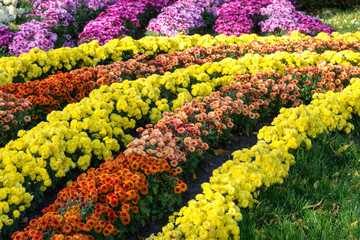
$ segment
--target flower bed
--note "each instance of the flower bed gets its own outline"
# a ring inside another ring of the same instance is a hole
[[[101,45],[112,39],[127,36],[138,36],[137,31],[143,31],[147,29],[150,34],[172,36],[179,34],[215,34],[214,29],[218,33],[223,33],[229,35],[239,35],[245,33],[260,33],[260,30],[272,33],[276,33],[279,27],[283,32],[296,30],[313,35],[321,31],[330,33],[335,30],[321,24],[321,21],[296,11],[292,1],[282,0],[273,0],[260,1],[256,0],[238,1],[223,0],[219,1],[189,0],[159,0],[155,1],[143,0],[130,1],[118,0],[88,1],[83,0],[71,1],[66,0],[62,1],[37,0],[27,3],[32,10],[29,14],[25,14],[28,20],[20,26],[20,31],[15,32],[14,40],[5,48],[9,48],[11,54],[19,55],[23,53],[27,53],[35,47],[47,51],[53,48],[66,47],[74,47],[80,43],[96,40]],[[14,20],[17,14],[23,14],[23,9],[15,9],[19,2],[14,0],[11,6],[5,6],[5,10],[0,8],[0,11],[5,11],[2,21],[8,22]],[[282,19],[289,23],[292,27],[283,27]],[[279,16],[276,10],[281,7],[282,12]],[[161,10],[160,15],[156,14]],[[34,28],[29,27],[31,24]]]
[[[20,25],[20,30],[15,33],[13,41],[9,45],[10,53],[12,54],[19,55],[23,53],[27,53],[32,49],[36,47],[47,51],[55,47],[71,47],[75,46],[74,42],[77,38],[78,31],[83,28],[86,21],[91,20],[101,12],[103,8],[115,2],[114,0],[94,1],[66,1],[68,0],[60,1],[36,0],[28,3],[33,11],[26,15],[28,21]]]
[[[301,13],[295,10],[294,1],[282,0],[251,0],[219,1],[187,0],[180,0],[162,10],[158,16],[150,21],[147,29],[151,35],[153,33],[169,37],[179,34],[188,34],[192,31],[196,33],[196,29],[205,28],[205,33],[213,33],[208,29],[214,29],[216,33],[222,34],[239,36],[245,33],[254,33],[258,34],[269,33],[274,34],[282,32],[286,33],[294,30],[313,35],[319,32],[330,33],[336,30],[320,23],[323,21]]]
[[[153,15],[163,7],[167,6],[171,1],[168,0],[154,1],[143,0],[139,1],[106,0],[102,1],[85,1],[81,0],[77,1],[49,1],[38,0],[30,2],[33,9],[27,16],[28,21],[20,25],[20,30],[14,33],[14,39],[5,47],[10,49],[10,54],[19,55],[23,53],[27,53],[35,47],[47,51],[54,48],[65,47],[75,47],[76,45],[94,40],[98,40],[101,46],[105,42],[118,37],[123,37],[129,34],[134,35],[134,31],[140,27],[140,22],[144,25]],[[12,17],[9,21],[15,20]]]
[[[229,136],[232,131],[249,131],[261,117],[276,114],[281,107],[293,107],[297,110],[281,110],[274,127],[264,128],[259,132],[257,145],[234,153],[234,160],[225,163],[203,187],[204,193],[190,202],[189,206],[173,216],[158,237],[162,239],[174,238],[197,239],[238,237],[239,229],[237,223],[241,218],[240,207],[250,206],[256,202],[256,188],[282,182],[294,160],[290,149],[312,147],[310,138],[334,129],[350,132],[353,126],[347,122],[353,112],[359,115],[358,92],[359,80],[354,80],[344,93],[336,94],[330,91],[342,92],[353,77],[359,77],[358,55],[359,34],[320,33],[315,39],[293,31],[289,37],[259,37],[254,35],[230,36],[178,36],[171,38],[151,37],[135,40],[129,37],[107,41],[119,33],[116,29],[108,36],[103,36],[104,43],[95,41],[75,48],[64,47],[46,52],[35,48],[28,54],[0,59],[0,133],[0,237],[10,236],[26,212],[39,205],[44,190],[64,186],[65,179],[77,180],[62,190],[54,204],[43,210],[44,215],[31,221],[27,228],[12,235],[14,239],[42,238],[57,239],[74,238],[93,239],[126,237],[129,232],[134,232],[150,220],[159,218],[182,198],[178,195],[188,188],[181,178],[192,173],[207,151]],[[222,28],[241,20],[228,13],[239,11],[256,20],[259,12],[270,14],[273,24],[280,18],[295,21],[291,27],[305,32],[321,30],[320,22],[300,14],[286,1],[271,0],[267,6],[258,6],[257,1],[243,1],[241,6],[219,1],[207,5],[200,1],[180,1],[175,3],[192,13],[198,23],[207,11],[218,12]],[[73,31],[67,25],[74,27],[77,20],[72,15],[87,5],[98,11],[116,1],[35,1],[37,10],[32,13],[44,19],[42,23],[33,21],[35,39],[19,45],[20,38],[15,39],[14,47],[32,48],[36,41],[51,48],[56,38],[47,30],[58,26],[65,31]],[[142,15],[149,9],[172,1],[141,1],[142,7],[139,12],[133,12],[135,5],[119,1],[107,9],[117,26],[119,15],[139,24],[138,14]],[[273,10],[279,7],[279,3],[287,7],[284,15],[277,15]],[[0,43],[6,45],[12,36],[3,28],[6,33]],[[120,11],[125,5],[133,9],[125,17]],[[32,30],[26,22],[18,36]],[[63,46],[73,46],[72,32],[69,36],[63,35],[69,41]],[[30,130],[26,127],[46,119]],[[94,23],[107,18],[105,12]],[[308,106],[300,105],[309,103],[315,93],[315,100]],[[227,35],[235,29],[228,29]],[[322,28],[329,33],[333,30]],[[248,2],[254,6],[247,7]]]
[[[294,67],[285,70],[291,74],[287,75],[275,74],[275,71],[268,73],[260,72],[253,76],[245,75],[236,75],[237,80],[244,79],[239,83],[232,82],[230,86],[221,88],[221,93],[214,93],[206,97],[187,103],[174,114],[164,114],[162,118],[153,128],[151,124],[145,129],[138,129],[142,134],[142,138],[133,140],[128,146],[125,155],[137,154],[142,155],[150,154],[167,160],[167,164],[173,168],[169,174],[176,174],[184,171],[185,173],[192,172],[202,157],[202,151],[207,150],[209,145],[214,145],[229,135],[234,121],[238,127],[243,128],[249,127],[249,123],[270,111],[274,111],[289,102],[291,106],[297,106],[302,103],[300,90],[304,97],[312,93],[311,89],[305,87],[311,84],[306,80],[310,73],[324,71],[323,77],[329,79],[336,76],[332,72],[326,73],[329,69],[335,72],[347,67],[340,67],[326,64],[322,64],[319,69],[312,67],[300,71]],[[320,86],[323,92],[329,90],[331,84],[340,86],[336,90],[341,91],[344,78],[348,73],[337,74],[336,80],[341,82],[336,84],[330,81],[328,87],[326,83]],[[88,164],[81,156],[78,162],[79,166],[87,168]],[[348,67],[349,74],[358,74],[360,69]],[[302,79],[304,86],[297,87],[298,80],[296,78]],[[64,143],[69,147],[75,144],[71,139],[70,144]],[[159,110],[162,103],[166,106],[166,102],[157,103]],[[64,169],[59,169],[55,176],[60,177],[59,173]],[[106,143],[105,150],[111,146]],[[50,123],[53,116],[49,116]],[[82,142],[85,142],[84,134]],[[49,163],[53,167],[55,163]],[[238,99],[233,102],[232,98]],[[310,83],[315,85],[315,81]],[[272,76],[275,80],[271,81]],[[239,115],[235,118],[234,114]]]
[[[169,201],[171,197],[179,200],[179,193],[186,190],[187,186],[182,181],[177,179],[176,174],[170,172],[170,166],[165,160],[144,156],[132,155],[128,156],[120,155],[115,159],[109,158],[96,169],[92,168],[85,173],[79,176],[76,181],[69,186],[60,191],[56,200],[53,204],[43,210],[44,216],[31,220],[30,225],[21,232],[15,232],[12,236],[13,239],[33,239],[37,237],[43,238],[60,239],[70,236],[76,238],[80,237],[83,239],[97,239],[115,235],[120,239],[131,229],[138,229],[144,222],[148,218],[147,213],[150,203],[143,201],[144,197],[156,199],[160,197],[164,197]],[[153,189],[160,189],[155,195]],[[169,188],[164,188],[166,184]],[[123,228],[126,224],[127,228]]]
[[[142,125],[151,121],[155,124],[160,118],[162,112],[181,107],[184,100],[191,100],[195,97],[209,95],[217,87],[229,84],[234,78],[236,73],[249,71],[251,73],[274,68],[282,71],[286,66],[281,62],[286,59],[288,64],[301,58],[300,66],[314,64],[322,58],[328,58],[328,53],[321,57],[315,53],[302,55],[277,53],[263,58],[249,55],[238,60],[226,59],[218,63],[200,65],[195,65],[183,70],[178,70],[171,74],[167,74],[163,76],[153,75],[145,79],[139,79],[135,81],[126,81],[114,84],[109,87],[104,85],[97,90],[91,92],[89,96],[78,103],[70,104],[62,111],[52,112],[47,118],[49,122],[43,122],[28,132],[19,132],[20,138],[10,143],[4,148],[0,149],[0,153],[8,160],[3,162],[11,165],[17,162],[17,153],[22,160],[26,154],[28,161],[25,165],[19,166],[17,168],[27,167],[32,168],[33,161],[45,163],[44,159],[53,159],[50,165],[55,177],[62,177],[72,168],[77,165],[82,169],[87,169],[93,156],[100,160],[111,156],[111,151],[119,151],[119,143],[127,144],[131,136],[125,133],[127,129],[133,129],[136,123]],[[40,185],[44,183],[43,190],[51,184],[50,177],[45,169],[40,167],[31,173],[24,171],[19,176],[17,170],[13,181],[8,181],[12,185],[19,181],[22,182],[23,177],[28,175],[34,180],[39,173],[38,181]],[[69,157],[76,151],[78,159],[77,164]],[[246,66],[252,62],[263,63],[256,68],[252,64],[250,69]],[[45,141],[55,135],[61,135],[50,142]],[[42,143],[43,147],[32,147],[36,142]],[[61,151],[52,151],[53,146]],[[230,71],[226,66],[233,66]],[[166,102],[160,102],[163,97]],[[41,160],[34,156],[41,156]]]
[[[205,53],[205,48],[197,48],[179,53],[174,53],[169,56],[159,55],[155,60],[145,61],[148,63],[140,63],[148,57],[147,55],[137,56],[137,61],[131,60],[124,63],[121,62],[105,66],[99,66],[95,68],[85,68],[78,70],[74,70],[69,73],[59,73],[51,76],[42,81],[36,81],[23,84],[18,83],[0,87],[0,90],[5,92],[10,93],[19,98],[26,98],[32,102],[32,111],[30,115],[33,120],[30,124],[26,124],[23,128],[25,130],[29,129],[38,123],[46,119],[47,114],[53,110],[62,109],[68,104],[77,102],[87,96],[93,89],[103,85],[109,85],[115,82],[120,82],[124,79],[135,79],[152,74],[164,74],[164,70],[166,71],[188,66],[197,63],[201,63],[217,61],[228,56],[235,58],[240,57],[244,52],[253,51],[257,52],[260,47],[262,49],[261,54],[267,53],[276,50],[281,50],[286,48],[283,44],[275,48],[271,47],[261,47],[262,44],[258,45],[253,42],[252,47],[248,50],[250,45],[245,45],[240,47],[232,46],[221,46],[208,48]],[[7,141],[0,143],[0,146],[4,146],[10,139],[15,139],[17,136],[16,132],[12,134],[7,134]],[[293,49],[301,52],[303,48],[308,46],[314,49],[314,46],[305,45],[305,46],[294,44]],[[191,88],[187,87],[187,92],[181,92],[181,97],[189,96]],[[322,45],[315,45],[319,49],[326,49],[326,44]],[[251,59],[247,58],[250,62],[255,61],[262,61],[255,57]],[[356,48],[356,44],[348,44],[349,49]],[[328,61],[333,61],[337,58],[332,57],[326,57]],[[295,65],[302,66],[299,61],[295,61]],[[251,69],[251,72],[255,72],[259,69]],[[285,58],[287,62],[292,58]],[[152,115],[153,122],[156,117]],[[155,68],[158,64],[161,67]],[[286,49],[290,49],[287,44]],[[346,48],[345,44],[342,48]],[[183,99],[190,99],[188,97]],[[309,63],[305,63],[305,66]]]
[[[60,70],[67,71],[76,68],[87,66],[94,66],[103,63],[125,60],[132,58],[134,54],[145,53],[151,56],[163,53],[169,53],[196,46],[202,46],[206,47],[210,46],[219,45],[222,43],[240,45],[244,43],[248,43],[253,40],[266,41],[273,43],[290,40],[299,41],[303,38],[308,39],[314,39],[294,32],[290,37],[259,37],[255,35],[243,35],[239,37],[220,35],[215,37],[195,35],[193,36],[178,36],[170,38],[163,38],[147,37],[137,40],[127,37],[120,40],[112,40],[100,47],[95,40],[88,44],[83,44],[78,47],[72,48],[61,48],[45,52],[38,49],[33,49],[27,54],[23,54],[18,57],[4,57],[0,58],[0,85],[7,85],[13,82],[26,82],[40,77],[44,78],[49,74],[53,74]],[[334,34],[334,39],[342,39],[346,42],[353,41],[360,39],[358,32],[353,34]],[[326,34],[320,34],[316,37],[325,40],[332,39]]]

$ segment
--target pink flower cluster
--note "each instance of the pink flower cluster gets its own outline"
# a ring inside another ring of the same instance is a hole
[[[148,3],[147,4],[152,8],[158,12],[160,12],[162,8],[163,8],[171,4],[175,1],[177,0],[157,0],[155,1],[148,1]]]
[[[85,5],[89,7],[90,8],[95,10],[104,8],[117,2],[117,0],[84,0]]]
[[[74,39],[77,37],[78,32],[77,30],[76,34],[64,32],[68,30],[68,26],[72,26],[76,27],[79,25],[75,19],[76,15],[82,13],[78,8],[89,8],[97,10],[105,7],[117,1],[115,0],[35,0],[30,0],[35,10],[26,16],[29,17],[40,17],[42,22],[32,20],[21,25],[20,31],[15,34],[14,41],[9,47],[10,53],[18,55],[24,53],[28,53],[32,48],[37,47],[46,51],[52,48],[60,46],[67,47],[75,47]]]
[[[30,22],[25,23],[21,25],[20,30],[16,34],[11,44],[9,45],[10,53],[13,54],[19,55],[23,53],[27,53],[33,48],[38,47],[41,49],[46,51],[50,49],[54,48],[54,44],[57,39],[57,35],[51,32],[49,28],[52,24],[52,21],[48,21],[40,22],[35,20],[31,20]]]
[[[30,0],[32,3],[34,8],[37,9],[41,9],[60,8],[70,10],[72,11],[77,9],[78,8],[83,4],[90,8],[94,9],[95,10],[103,8],[107,6],[116,2],[116,0]]]
[[[295,8],[291,2],[287,0],[272,0],[270,4],[260,10],[261,15],[267,15],[270,17],[268,19],[259,23],[263,32],[274,32],[278,30],[291,31],[295,30],[304,33],[313,35],[317,32],[323,32],[330,33],[336,30],[325,25],[321,24],[321,20],[314,18],[308,15],[305,15],[300,12],[295,10]]]
[[[187,34],[189,33],[189,29],[193,29],[199,27],[206,26],[201,15],[206,9],[212,7],[214,0],[180,0],[167,7],[163,8],[161,13],[155,18],[150,21],[148,27],[147,25],[147,30],[157,32],[169,37],[182,33]]]
[[[68,25],[71,22],[75,21],[75,18],[63,8],[50,8],[44,11],[39,10],[35,10],[29,14],[27,14],[27,18],[28,17],[40,16],[42,19],[52,21],[52,27],[61,23],[64,26]]]
[[[34,8],[39,10],[41,9],[45,10],[53,8],[62,8],[71,10],[75,10],[77,8],[81,6],[81,4],[82,0],[39,0],[30,0]]]
[[[14,33],[11,32],[5,27],[0,26],[0,52],[3,49],[7,49],[8,47],[8,46],[12,40]]]
[[[89,42],[96,39],[99,43],[101,45],[107,42],[112,39],[119,37],[124,37],[126,33],[130,32],[126,25],[135,25],[136,27],[140,27],[140,23],[138,17],[145,13],[149,9],[160,9],[165,6],[171,1],[167,0],[155,1],[145,0],[118,0],[116,3],[106,8],[106,12],[101,13],[97,18],[89,22],[85,27],[82,33],[79,34],[79,43],[84,43]]]
[[[270,0],[236,0],[229,3],[224,3],[219,9],[217,13],[218,17],[215,23],[214,29],[217,33],[221,34],[230,35],[234,35],[238,36],[245,33],[250,34],[254,25],[254,19],[258,19],[260,15],[259,12],[260,8],[261,8],[270,2]]]

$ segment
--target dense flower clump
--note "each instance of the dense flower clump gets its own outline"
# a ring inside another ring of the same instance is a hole
[[[0,53],[8,53],[9,50],[8,49],[9,45],[11,42],[14,35],[14,33],[10,32],[6,27],[0,26]]]
[[[277,33],[281,31],[287,32],[297,30],[297,31],[313,35],[319,32],[331,33],[336,30],[322,24],[320,20],[296,11],[294,1],[282,0],[273,0],[219,1],[187,0],[181,0],[163,9],[161,14],[150,21],[147,30],[155,32],[160,35],[171,36],[179,34],[188,34],[190,30],[196,29],[202,27],[213,28],[216,33],[230,35],[240,36],[241,34],[262,32]],[[213,24],[212,21],[206,23],[204,19],[205,13],[209,13],[216,20],[214,25],[208,26],[205,24]]]
[[[197,28],[205,25],[205,24],[201,15],[204,11],[212,5],[214,1],[194,0],[180,0],[169,6],[162,9],[162,13],[161,13],[155,18],[150,21],[148,27],[147,25],[147,30],[156,31],[154,32],[160,33],[166,36],[172,36],[176,35],[180,33],[185,34],[189,33],[189,29]]]
[[[318,32],[323,32],[330,33],[336,30],[325,25],[321,24],[321,20],[312,17],[295,10],[295,7],[287,0],[272,0],[270,4],[260,9],[260,14],[271,16],[264,21],[259,23],[263,32],[286,31],[298,31],[303,33],[312,34],[312,35]]]
[[[154,10],[158,10],[167,5],[171,1],[167,0],[158,1],[140,0],[142,1],[117,0],[116,3],[106,8],[106,12],[102,12],[97,18],[91,21],[86,25],[84,29],[79,35],[79,43],[89,42],[93,40],[97,40],[101,45],[107,42],[112,39],[119,37],[125,37],[130,31],[130,26],[136,27],[140,27],[140,22],[138,18],[150,9]]]
[[[12,42],[9,46],[10,52],[12,54],[20,55],[22,53],[26,53],[35,47],[38,47],[46,51],[54,48],[54,44],[57,39],[57,35],[51,32],[48,27],[52,25],[51,21],[40,22],[35,20],[30,20],[32,21],[22,24],[19,31],[15,34]]]
[[[250,34],[257,23],[254,21],[260,18],[259,10],[263,7],[270,3],[270,0],[249,0],[245,1],[237,0],[222,5],[218,12],[218,17],[215,23],[214,29],[217,33],[221,34],[230,35],[234,35],[238,36],[245,33]]]
[[[0,2],[0,27],[8,27],[9,25],[9,23],[13,22],[18,17],[16,16],[21,15],[24,13],[24,9],[22,8],[18,8],[18,6],[17,6],[19,2],[18,0],[5,0]]]
[[[111,235],[116,235],[119,239],[125,232],[121,229],[130,224],[135,215],[144,215],[145,213],[137,205],[144,206],[139,203],[144,195],[150,194],[148,189],[149,184],[146,176],[157,175],[161,175],[170,176],[169,172],[170,167],[165,160],[143,156],[130,155],[130,156],[119,155],[116,159],[107,158],[98,169],[91,168],[86,173],[82,174],[69,186],[60,191],[55,202],[48,207],[42,210],[44,215],[35,219],[31,220],[30,225],[20,232],[15,232],[12,236],[13,239],[33,239],[37,237],[45,237],[46,232],[52,232],[51,239],[62,239],[68,237],[87,239],[95,239],[90,233],[94,232],[100,236],[105,237]],[[177,180],[173,185],[177,187],[168,193],[171,194],[178,194],[186,190],[187,186],[181,180]]]
[[[22,98],[18,98],[11,94],[3,93],[5,92],[0,91],[0,147],[2,147],[13,138],[15,138],[17,131],[22,129],[27,126],[25,125],[32,120],[31,115],[32,104],[29,100]]]

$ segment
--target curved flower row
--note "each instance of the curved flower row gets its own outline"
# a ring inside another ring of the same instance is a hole
[[[95,88],[104,84],[109,85],[114,82],[120,82],[117,77],[104,70],[100,71],[93,68],[85,68],[72,71],[68,73],[62,73],[60,72],[41,81],[33,81],[22,84],[23,83],[16,83],[1,87],[0,86],[0,91],[10,94],[19,99],[24,98],[32,104],[31,110],[27,115],[33,120],[27,125],[20,129],[26,130],[30,129],[42,121],[46,121],[46,117],[52,110],[61,110],[69,104],[78,102],[85,97]],[[17,135],[17,131],[13,131],[13,134],[9,134],[8,130],[7,135],[8,141],[0,141],[0,147],[3,147],[9,140],[14,139]]]
[[[160,53],[169,53],[196,46],[202,46],[207,47],[221,44],[221,43],[241,45],[243,43],[248,43],[253,40],[266,41],[274,43],[288,39],[295,41],[302,41],[315,38],[310,37],[294,32],[288,37],[259,37],[256,35],[243,35],[239,37],[220,35],[213,37],[208,35],[204,36],[197,35],[191,36],[185,36],[177,35],[176,37],[168,38],[145,37],[139,40],[134,40],[129,37],[124,38],[120,40],[116,39],[110,41],[100,47],[96,41],[73,48],[60,48],[46,52],[38,49],[33,49],[27,54],[23,54],[18,57],[4,57],[0,58],[0,85],[7,85],[13,82],[25,82],[54,73],[59,70],[64,70],[64,71],[86,66],[95,66],[102,62],[110,62],[130,59],[134,54],[145,53],[149,55],[157,55]],[[333,34],[333,39],[326,34],[320,34],[316,37],[324,40],[335,39],[342,39],[346,42],[360,40],[360,32],[352,34]]]
[[[188,34],[190,30],[202,27],[215,28],[217,32],[229,35],[239,35],[243,33],[251,33],[250,29],[256,24],[257,28],[260,16],[272,15],[265,23],[261,22],[262,29],[271,30],[280,26],[283,30],[297,30],[308,33],[314,34],[311,30],[322,30],[329,33],[335,30],[320,24],[321,21],[295,11],[291,1],[281,0],[280,2],[267,0],[268,1],[249,0],[245,1],[213,0],[209,1],[199,0],[181,0],[177,1],[169,0],[154,1],[144,0],[139,1],[131,0],[116,0],[90,1],[82,0],[70,1],[66,0],[62,1],[37,0],[32,2],[34,10],[26,17],[35,17],[40,21],[32,20],[21,25],[20,31],[16,32],[14,39],[9,46],[10,53],[18,55],[29,52],[33,48],[37,47],[46,51],[56,47],[73,47],[77,44],[96,40],[101,44],[115,38],[133,34],[140,26],[140,21],[148,22],[154,13],[162,9],[163,11],[160,15],[150,21],[147,29],[168,36],[173,36],[180,33]],[[292,27],[283,27],[281,20],[287,22]],[[282,6],[282,14],[275,13],[279,6]],[[17,15],[13,7],[11,16]],[[215,26],[212,25],[218,16]],[[205,30],[208,34],[213,31]]]
[[[240,113],[253,119],[259,118],[258,110],[260,106],[268,107],[276,97],[283,100],[279,104],[286,104],[288,100],[291,105],[297,105],[301,103],[298,98],[299,94],[298,88],[293,84],[298,82],[289,77],[271,72],[274,76],[283,79],[277,83],[270,81],[268,74],[260,73],[256,76],[242,75],[233,75],[221,77],[206,77],[205,72],[220,73],[222,69],[215,69],[222,64],[212,65],[201,71],[204,66],[193,66],[187,69],[175,72],[169,78],[169,73],[162,77],[154,75],[146,79],[140,79],[130,82],[126,81],[103,87],[90,93],[90,98],[85,98],[80,103],[68,105],[62,112],[53,112],[48,117],[49,122],[44,122],[26,133],[19,132],[20,138],[7,144],[5,148],[0,149],[0,153],[3,157],[2,168],[7,174],[2,191],[6,194],[1,198],[5,213],[30,206],[31,196],[27,192],[37,195],[40,190],[44,191],[53,181],[58,182],[59,178],[66,175],[72,168],[77,167],[84,170],[91,166],[98,164],[94,159],[103,159],[111,156],[112,152],[119,150],[120,138],[126,145],[130,140],[131,136],[126,134],[126,129],[133,129],[136,121],[149,122],[149,118],[155,123],[159,119],[162,112],[169,111],[171,104],[173,109],[181,107],[184,100],[190,100],[196,96],[207,96],[218,86],[229,84],[234,78],[238,80],[244,79],[245,85],[241,84],[232,86],[232,91],[241,91],[235,96],[248,98],[246,107],[237,103]],[[169,164],[175,167],[184,160],[182,154],[176,149],[158,145],[160,142],[151,143],[156,151],[149,151],[137,146],[143,139],[129,146],[136,152],[145,150],[149,154],[154,154],[158,157],[169,157]],[[192,111],[193,120],[215,121],[213,126],[202,130],[222,135],[227,127],[223,124],[216,124],[217,119],[222,115],[218,110],[218,116],[211,120],[215,116],[195,116],[196,111]],[[169,127],[181,134],[187,131],[196,131],[197,126],[185,126],[187,121],[180,122],[166,120],[160,124],[166,125],[168,121]],[[343,75],[358,74],[358,69],[349,68],[349,72],[342,75],[330,74],[322,77],[334,78],[330,83],[338,86],[337,90],[342,91]],[[189,145],[183,145],[186,151],[195,152],[198,146],[202,149],[207,149],[205,144],[194,136],[189,135]],[[163,94],[169,91],[180,92],[178,99],[168,103]],[[196,78],[202,79],[203,83],[192,85],[192,94],[184,87]],[[144,134],[153,135],[157,130],[148,129]],[[326,69],[336,68],[331,65],[325,65],[322,69],[326,74]],[[211,139],[206,132],[202,132],[206,139]],[[297,77],[296,71],[289,69],[292,74]],[[312,70],[302,72],[307,76]],[[196,156],[191,162],[196,166]],[[31,186],[22,184],[31,181]],[[231,120],[226,123],[231,128]],[[232,67],[236,72],[234,60]],[[216,142],[217,137],[213,138],[212,142]],[[194,105],[192,108],[202,109]],[[315,68],[314,72],[321,72]],[[224,106],[219,102],[217,106]],[[187,169],[194,169],[190,165]],[[340,83],[334,83],[339,79]],[[224,87],[224,91],[230,91]],[[269,96],[264,98],[260,96]]]
[[[329,92],[325,94],[315,94],[314,99],[310,105],[289,109],[281,108],[279,116],[274,119],[272,126],[262,128],[258,134],[259,142],[250,149],[244,149],[233,153],[234,159],[230,160],[214,171],[209,183],[202,184],[203,193],[199,194],[184,207],[169,218],[169,222],[157,236],[152,235],[149,239],[227,239],[231,238],[238,239],[240,230],[237,222],[242,220],[240,208],[249,207],[256,201],[254,191],[263,185],[267,187],[276,183],[282,183],[287,174],[290,167],[295,161],[294,156],[290,153],[291,149],[296,149],[302,147],[311,148],[311,139],[330,131],[343,130],[348,134],[354,126],[347,121],[354,114],[360,115],[360,79],[352,79],[352,84],[339,93]]]

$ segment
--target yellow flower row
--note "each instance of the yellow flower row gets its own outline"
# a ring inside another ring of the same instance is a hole
[[[250,54],[239,60],[227,59],[217,63],[208,63],[201,66],[195,65],[185,69],[178,69],[172,73],[168,72],[164,76],[152,75],[147,78],[141,78],[134,81],[126,81],[109,86],[103,85],[98,89],[91,92],[89,96],[78,103],[70,104],[61,111],[55,111],[48,115],[47,122],[43,122],[27,132],[19,131],[19,139],[9,142],[5,147],[0,149],[0,202],[0,219],[8,219],[9,205],[16,209],[22,206],[29,207],[32,196],[26,191],[24,184],[28,181],[37,186],[43,191],[52,184],[53,178],[64,177],[71,168],[77,167],[84,170],[90,166],[91,159],[97,159],[101,160],[112,155],[112,151],[119,151],[121,140],[125,145],[130,142],[131,136],[125,133],[127,129],[133,129],[138,121],[149,123],[147,116],[152,123],[156,123],[161,117],[162,112],[173,110],[182,106],[184,100],[191,100],[199,96],[208,96],[217,87],[227,85],[233,80],[236,73],[252,73],[261,70],[274,69],[280,71],[290,62],[294,63],[301,59],[300,66],[312,65],[326,58],[326,54],[321,55],[314,53],[292,54],[278,52],[264,57]],[[212,77],[217,74],[220,77]],[[173,100],[168,102],[167,98]]]
[[[95,66],[102,61],[113,62],[122,60],[124,54],[130,54],[145,53],[151,55],[162,53],[169,53],[182,50],[196,46],[202,46],[206,47],[211,46],[218,45],[222,43],[239,45],[253,41],[251,40],[267,41],[275,44],[280,41],[297,41],[314,38],[293,31],[290,36],[277,37],[273,36],[261,37],[254,34],[245,34],[238,37],[234,36],[218,35],[214,37],[207,35],[203,36],[199,35],[187,36],[183,35],[179,35],[170,38],[160,37],[145,37],[139,40],[135,40],[130,37],[112,40],[100,47],[97,41],[80,45],[80,47],[52,49],[46,52],[37,48],[32,49],[30,53],[22,54],[18,57],[4,57],[0,58],[0,86],[7,85],[13,82],[14,79],[27,82],[41,77],[47,74],[53,74],[57,71],[63,69],[69,70],[86,66]],[[333,38],[348,41],[360,40],[360,32],[355,33],[347,33],[345,34],[333,33]],[[320,33],[315,37],[324,40],[331,38],[325,33]]]
[[[278,117],[274,119],[272,126],[262,128],[258,135],[259,142],[250,149],[239,150],[233,153],[233,160],[228,161],[214,171],[209,183],[202,184],[203,193],[197,195],[195,200],[190,200],[188,205],[169,218],[169,222],[157,236],[152,235],[149,239],[238,239],[240,230],[237,221],[243,219],[239,208],[250,207],[256,200],[256,189],[263,185],[267,187],[275,183],[282,183],[294,161],[294,157],[288,150],[304,147],[311,149],[311,138],[315,138],[321,134],[336,130],[343,130],[348,134],[354,126],[347,121],[354,114],[360,115],[360,79],[351,79],[352,84],[340,93],[314,94],[314,100],[307,106],[301,106],[297,108],[282,109]]]

